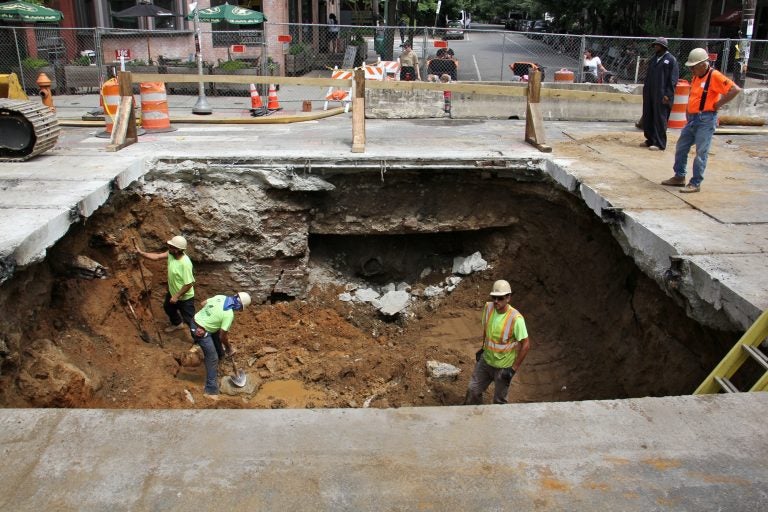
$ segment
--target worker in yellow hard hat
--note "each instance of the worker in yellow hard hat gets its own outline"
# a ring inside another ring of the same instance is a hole
[[[187,247],[187,241],[183,236],[177,235],[167,241],[167,250],[159,253],[149,253],[136,249],[138,254],[150,260],[158,260],[167,259],[167,272],[168,290],[165,297],[163,306],[171,325],[164,330],[169,333],[190,326],[195,313],[194,294],[194,279],[192,262],[186,253]]]
[[[490,293],[491,301],[485,304],[482,317],[483,335],[483,345],[476,355],[477,362],[470,380],[465,401],[466,405],[482,405],[483,394],[492,382],[494,383],[493,404],[506,404],[510,384],[513,377],[520,367],[530,348],[530,343],[524,319],[520,313],[510,305],[511,295],[511,286],[507,280],[499,280],[494,283]]]

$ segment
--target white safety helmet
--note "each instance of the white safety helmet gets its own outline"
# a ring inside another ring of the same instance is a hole
[[[177,235],[172,238],[166,243],[169,245],[183,251],[187,249],[187,241],[183,236]]]
[[[694,66],[698,64],[709,60],[709,55],[707,51],[703,48],[694,48],[689,54],[687,62],[684,64],[689,67]]]
[[[237,294],[242,305],[243,310],[244,309],[251,304],[251,299],[250,295],[246,292],[238,292]]]
[[[490,293],[491,296],[503,296],[511,294],[511,287],[508,281],[504,280],[496,280],[493,285],[492,290]]]

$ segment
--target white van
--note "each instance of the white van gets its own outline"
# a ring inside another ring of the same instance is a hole
[[[468,13],[470,12],[464,10],[460,10],[459,13],[460,15],[458,21],[460,21],[464,29],[470,29],[471,21],[471,13]]]

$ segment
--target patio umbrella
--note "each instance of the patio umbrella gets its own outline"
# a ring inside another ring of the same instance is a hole
[[[232,24],[242,25],[251,24],[258,24],[268,20],[261,12],[225,3],[226,4],[199,10],[198,15],[198,20],[204,22],[212,22],[212,23],[225,21]],[[195,20],[195,15],[194,11],[187,16],[187,20]]]
[[[113,16],[119,18],[138,18],[161,17],[172,17],[177,15],[165,9],[149,3],[140,3],[121,11],[112,13]],[[151,58],[150,37],[147,35],[147,43],[148,65]]]
[[[33,4],[18,0],[0,4],[0,20],[6,20],[28,22],[56,22],[63,19],[63,15],[60,11],[40,5]]]

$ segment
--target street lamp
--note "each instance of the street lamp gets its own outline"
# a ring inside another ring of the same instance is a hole
[[[206,99],[204,83],[203,82],[203,61],[201,47],[201,37],[199,25],[199,14],[197,8],[197,2],[194,2],[188,6],[194,13],[195,47],[196,57],[198,68],[199,85],[198,92],[199,92],[197,101],[192,109],[192,114],[204,115],[208,115],[212,114],[212,110]]]

